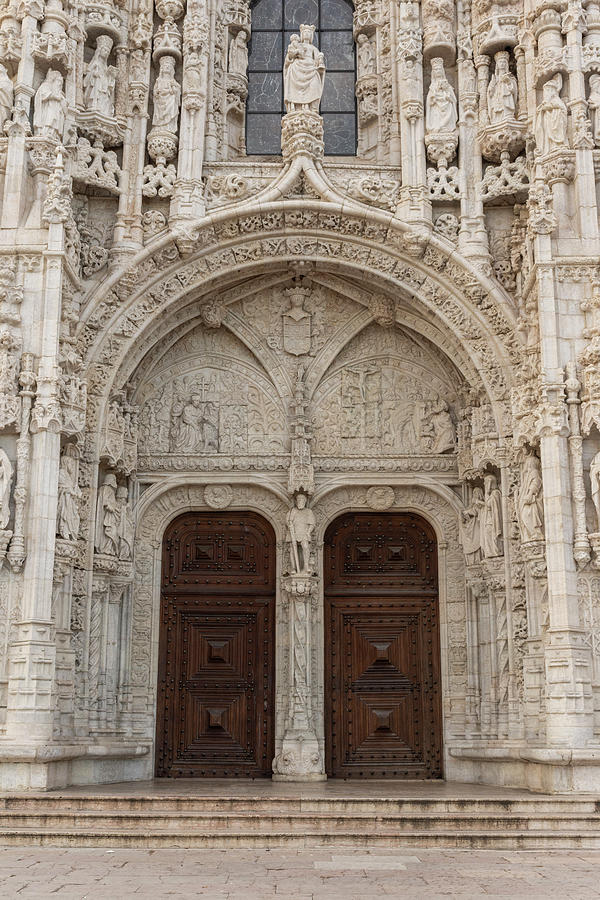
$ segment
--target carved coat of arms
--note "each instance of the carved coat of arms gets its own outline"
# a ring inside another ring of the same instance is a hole
[[[283,325],[283,347],[286,352],[298,356],[309,353],[311,349],[311,327],[312,315],[304,307],[305,300],[310,294],[310,288],[295,286],[285,291],[290,303],[290,308],[284,312],[282,317]]]

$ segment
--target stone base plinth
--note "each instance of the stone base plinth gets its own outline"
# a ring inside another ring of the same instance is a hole
[[[277,754],[273,762],[273,781],[308,782],[326,781],[327,777],[323,770],[322,757],[317,739],[313,735],[295,734],[288,734],[283,739],[281,752]]]
[[[9,742],[0,742],[0,791],[47,791],[74,785],[87,785],[152,779],[153,769],[149,745],[125,743],[121,745],[112,743],[85,745],[74,745],[44,744],[27,746]]]
[[[445,778],[450,781],[520,788],[543,793],[573,793],[600,792],[600,748],[564,749],[509,747],[479,747],[471,745],[449,748],[445,768]]]

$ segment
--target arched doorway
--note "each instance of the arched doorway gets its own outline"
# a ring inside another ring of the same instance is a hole
[[[158,682],[156,775],[166,777],[245,777],[270,776],[274,750],[274,658],[275,536],[270,524],[254,512],[190,512],[176,518],[167,528],[163,542]]]
[[[390,512],[347,513],[334,521],[326,531],[324,554],[325,601],[325,707],[327,772],[329,776],[377,778],[433,778],[442,776],[442,734],[437,563],[437,544],[432,526],[416,514]]]

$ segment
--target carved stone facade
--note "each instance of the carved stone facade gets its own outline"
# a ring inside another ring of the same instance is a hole
[[[547,3],[356,0],[346,35],[355,46],[356,155],[327,156],[330,92],[338,72],[309,27],[288,42],[281,59],[282,117],[271,116],[282,156],[247,156],[244,124],[255,98],[248,70],[255,5],[243,0],[136,0],[111,4],[25,3],[0,10],[0,602],[0,788],[30,789],[151,777],[154,770],[162,538],[168,524],[182,512],[252,509],[272,524],[277,540],[275,778],[312,781],[326,777],[323,541],[327,526],[346,511],[409,511],[423,516],[436,531],[438,551],[444,775],[449,779],[526,786],[540,790],[600,788],[600,231],[597,194],[600,169],[600,21],[592,0]]]

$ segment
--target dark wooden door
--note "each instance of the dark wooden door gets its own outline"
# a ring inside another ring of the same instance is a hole
[[[188,513],[171,522],[164,537],[163,554],[159,662],[156,775],[171,777],[270,776],[274,749],[274,640],[275,538],[271,526],[257,514],[247,512],[230,514]]]
[[[325,539],[325,623],[327,770],[330,776],[380,778],[441,778],[441,714],[436,540],[432,527],[420,517],[409,513],[352,513],[339,518],[329,527]]]

